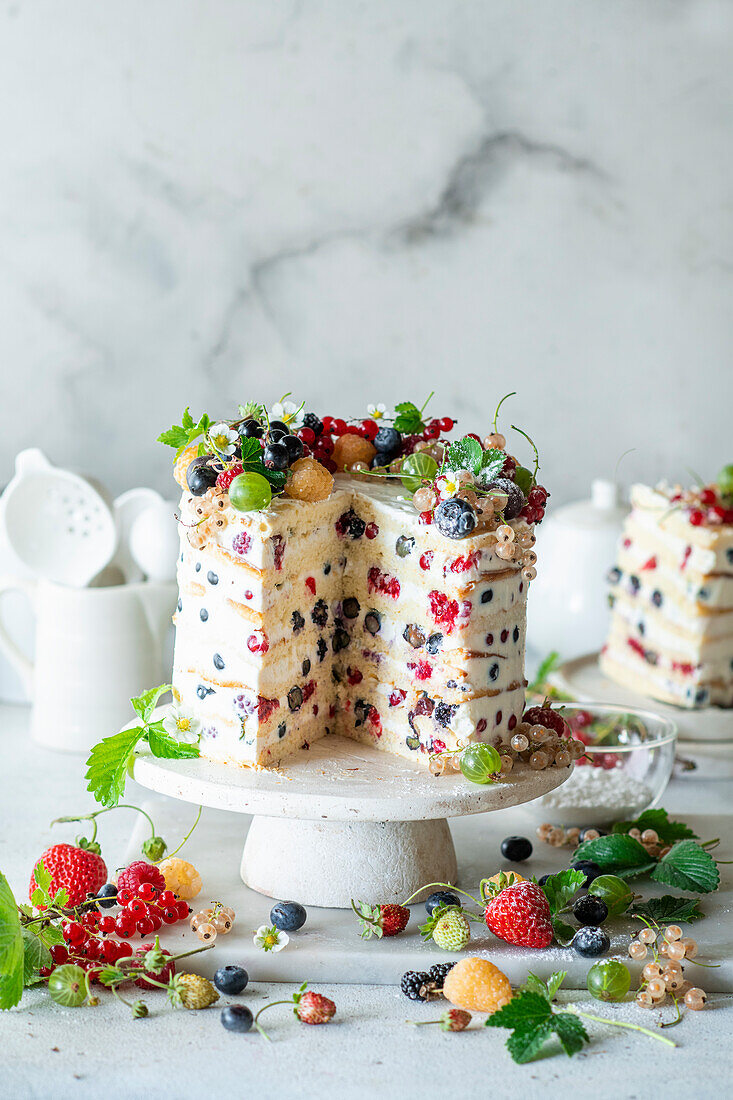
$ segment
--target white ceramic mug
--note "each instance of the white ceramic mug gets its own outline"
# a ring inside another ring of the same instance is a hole
[[[0,647],[18,671],[32,699],[31,735],[41,744],[60,751],[85,752],[102,738],[115,733],[133,717],[129,698],[170,678],[170,668],[164,670],[164,646],[177,596],[175,583],[137,583],[105,588],[72,588],[51,582],[0,578],[0,601],[3,593],[20,590],[28,595],[36,618],[35,661],[30,661],[4,626],[0,605]]]

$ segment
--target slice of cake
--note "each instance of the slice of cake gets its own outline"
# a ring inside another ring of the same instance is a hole
[[[291,421],[271,419],[260,406],[248,407],[239,420],[211,425],[206,418],[174,430],[170,441],[180,450],[175,472],[184,489],[181,501],[179,583],[173,686],[178,701],[202,723],[201,755],[230,762],[269,766],[332,732],[426,763],[431,755],[477,740],[506,744],[524,709],[525,604],[535,562],[533,525],[542,519],[547,492],[506,452],[504,436],[441,440],[453,421],[424,421],[416,408],[409,421],[399,406],[391,426],[369,420],[352,423],[291,411]]]
[[[601,669],[612,679],[652,698],[689,708],[711,705],[733,706],[733,468],[727,466],[717,484],[690,491],[661,485],[654,489],[640,484],[633,487],[631,495],[632,506],[619,547],[618,559],[610,573],[613,611],[609,637],[600,658]]]

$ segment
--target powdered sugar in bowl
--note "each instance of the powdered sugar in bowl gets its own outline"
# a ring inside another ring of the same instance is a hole
[[[677,728],[674,722],[648,711],[603,704],[566,704],[562,712],[574,735],[586,744],[586,756],[576,763],[573,774],[563,785],[531,805],[532,809],[542,813],[555,823],[568,827],[601,826],[622,819],[637,816],[643,809],[658,804],[669,781],[674,761]]]

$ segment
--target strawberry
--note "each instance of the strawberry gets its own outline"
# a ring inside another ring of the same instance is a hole
[[[441,950],[452,951],[462,950],[470,940],[470,925],[466,917],[460,909],[455,907],[450,907],[444,910],[439,909],[436,914],[437,918],[432,931],[432,939]]]
[[[362,938],[368,939],[375,934],[378,938],[395,936],[404,930],[410,918],[410,912],[407,907],[396,904],[388,904],[372,906],[367,903],[360,902],[356,903],[352,900],[351,904],[354,911],[359,918],[363,929],[361,934]]]
[[[59,889],[64,889],[68,895],[67,907],[73,908],[84,902],[88,894],[97,894],[107,879],[107,869],[96,845],[85,848],[65,843],[61,843],[52,846],[42,854],[38,862],[42,862],[45,869],[52,877],[47,891],[52,898]],[[29,898],[38,885],[35,867],[30,879]],[[39,904],[38,909],[46,907]]]
[[[485,921],[488,927],[495,935],[511,944],[535,948],[545,948],[551,943],[553,936],[550,909],[547,899],[540,886],[531,882],[525,881],[503,889],[489,901],[485,910]]]
[[[541,707],[533,707],[526,710],[523,716],[522,721],[533,725],[537,724],[553,730],[560,736],[566,736],[568,733],[568,726],[559,710],[555,710],[550,706],[543,706]]]
[[[294,1011],[301,1022],[315,1025],[327,1023],[332,1019],[336,1012],[336,1006],[333,1001],[321,994],[309,991],[305,991],[296,1004]]]

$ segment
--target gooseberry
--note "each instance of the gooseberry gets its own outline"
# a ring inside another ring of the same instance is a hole
[[[468,746],[462,753],[460,757],[460,769],[463,775],[473,783],[484,784],[494,782],[496,776],[501,770],[501,757],[494,747],[481,743]]]
[[[250,471],[238,475],[231,483],[229,487],[229,500],[234,509],[241,512],[246,512],[263,509],[269,504],[272,496],[270,485],[266,478],[260,474]]]

